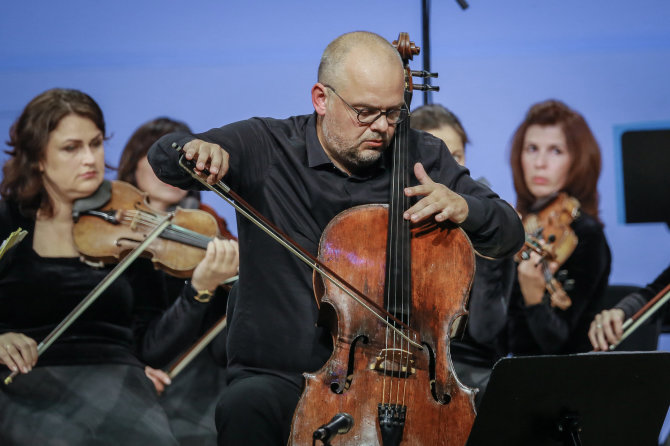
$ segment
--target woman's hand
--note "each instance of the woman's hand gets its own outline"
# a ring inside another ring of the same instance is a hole
[[[239,266],[239,254],[237,241],[220,239],[214,239],[208,243],[206,254],[202,261],[195,268],[191,281],[192,286],[196,290],[207,290],[214,291],[216,287],[229,278],[237,274]]]
[[[166,372],[162,370],[153,368],[149,366],[145,366],[145,375],[152,381],[159,397],[164,391],[166,386],[171,384],[171,380]]]
[[[520,262],[517,268],[519,285],[526,305],[529,306],[541,303],[545,293],[546,286],[546,282],[540,255],[534,252],[530,252],[530,258]],[[555,263],[549,263],[549,269],[552,275],[559,266]]]
[[[614,344],[620,340],[623,334],[623,324],[625,315],[622,309],[605,310],[596,315],[590,326],[588,334],[589,339],[595,351],[609,351],[609,344]]]
[[[38,359],[37,344],[35,340],[21,333],[8,332],[0,335],[0,364],[5,364],[13,372],[19,372],[25,374],[31,371]]]

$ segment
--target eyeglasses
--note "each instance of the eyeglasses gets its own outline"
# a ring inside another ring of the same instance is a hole
[[[351,105],[339,95],[335,89],[328,85],[323,85],[332,91],[346,105],[353,111],[356,113],[358,121],[362,124],[370,125],[383,115],[385,115],[388,125],[395,125],[405,120],[410,115],[408,109],[405,107],[383,111],[376,108],[367,108],[357,109]]]

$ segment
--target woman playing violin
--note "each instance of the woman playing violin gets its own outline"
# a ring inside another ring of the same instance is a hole
[[[207,349],[205,352],[200,353],[174,381],[170,381],[167,374],[147,367],[147,374],[154,380],[161,395],[159,400],[170,420],[173,432],[182,446],[190,444],[201,446],[216,443],[216,429],[214,423],[214,412],[220,391],[225,385],[225,351]],[[148,195],[148,200],[151,207],[160,211],[172,211],[175,207],[200,209],[212,214],[216,218],[221,236],[231,241],[226,242],[235,256],[237,263],[237,248],[234,236],[229,232],[226,222],[210,207],[201,203],[199,191],[187,191],[168,185],[157,178],[147,160],[147,153],[152,144],[164,135],[173,132],[191,132],[190,128],[184,123],[166,117],[162,117],[144,123],[132,134],[125,146],[120,159],[117,178],[137,187]],[[225,315],[228,292],[222,287],[218,287],[202,324],[200,335]],[[184,281],[167,275],[163,278],[167,284],[169,295],[166,307],[178,298]],[[225,337],[221,334],[210,346],[225,346]],[[160,270],[152,274],[165,275]]]
[[[526,223],[529,215],[542,212],[545,206],[551,205],[560,191],[577,199],[581,205],[578,216],[568,225],[564,226],[564,231],[573,231],[577,239],[577,246],[562,266],[553,262],[543,263],[539,254],[532,252],[529,259],[520,261],[517,270],[518,284],[513,291],[508,329],[509,350],[514,354],[522,355],[571,353],[589,351],[588,326],[606,289],[610,269],[611,255],[598,215],[598,196],[596,187],[600,171],[600,150],[594,137],[583,117],[560,101],[549,100],[533,105],[513,136],[511,151],[511,163],[517,198],[517,208]],[[543,268],[549,268],[550,274],[562,279],[562,287],[567,295],[563,306],[557,306],[551,298]]]
[[[2,259],[0,274],[0,363],[19,374],[11,385],[0,387],[0,444],[177,444],[151,382],[144,375],[144,362],[159,368],[195,337],[208,305],[195,300],[196,290],[212,289],[235,272],[234,265],[219,241],[210,243],[205,258],[195,269],[192,281],[183,287],[180,297],[166,310],[160,305],[164,284],[142,277],[139,259],[119,278],[38,358],[36,345],[111,271],[111,266],[92,265],[81,261],[72,234],[74,224],[71,214],[73,203],[94,193],[103,182],[105,125],[100,107],[87,95],[77,90],[51,89],[37,96],[27,105],[10,131],[10,158],[3,167],[0,209],[0,237],[4,238],[20,226],[29,234]]]
[[[608,351],[610,345],[618,342],[622,337],[624,333],[623,322],[636,314],[650,301],[670,284],[670,264],[653,281],[642,288],[626,296],[612,308],[606,309],[597,314],[591,323],[588,334],[593,350]],[[660,312],[655,317],[667,318],[670,314],[670,306],[664,304],[665,308],[661,308]]]

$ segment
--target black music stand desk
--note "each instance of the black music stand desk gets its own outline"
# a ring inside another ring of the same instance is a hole
[[[657,446],[659,434],[670,403],[670,352],[609,352],[572,355],[503,358],[496,363],[466,446],[603,446]]]

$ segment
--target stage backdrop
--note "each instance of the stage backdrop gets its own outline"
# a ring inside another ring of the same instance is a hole
[[[9,128],[29,99],[51,87],[79,88],[98,100],[105,114],[111,139],[106,143],[107,161],[114,166],[128,137],[141,123],[161,115],[184,120],[197,132],[251,116],[283,117],[312,112],[310,93],[322,49],[337,35],[352,30],[372,30],[391,40],[404,30],[421,47],[421,1],[376,0],[231,2],[220,0],[113,2],[27,0],[23,2],[4,2],[0,14],[0,128],[5,142]],[[470,9],[462,11],[454,0],[432,1],[432,68],[439,73],[440,92],[432,98],[456,111],[471,137],[472,145],[467,148],[467,161],[474,177],[486,177],[501,196],[514,204],[515,199],[508,159],[510,137],[531,103],[550,98],[559,98],[585,115],[603,151],[603,169],[599,185],[601,215],[613,254],[612,283],[646,284],[670,262],[670,233],[664,223],[624,224],[618,219],[615,127],[667,127],[670,116],[670,2],[664,0],[536,1],[470,0]],[[210,194],[205,198],[235,227],[232,209]],[[421,56],[414,61],[414,69],[421,69]],[[418,94],[412,106],[420,105],[423,97]],[[669,194],[668,190],[655,190],[654,194]]]

